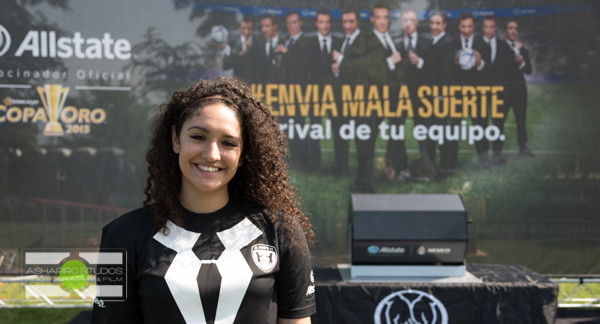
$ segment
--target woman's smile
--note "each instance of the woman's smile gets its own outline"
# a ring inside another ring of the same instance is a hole
[[[236,112],[231,108],[222,103],[216,103],[202,108],[184,122],[180,134],[173,134],[173,148],[175,153],[179,154],[179,164],[182,174],[181,200],[184,205],[201,203],[202,199],[207,198],[226,202],[228,198],[228,184],[235,174],[241,163],[240,159],[242,150],[242,130]]]

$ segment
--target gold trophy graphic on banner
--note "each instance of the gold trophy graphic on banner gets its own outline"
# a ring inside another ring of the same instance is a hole
[[[64,132],[62,126],[58,121],[69,91],[69,87],[64,87],[60,84],[45,84],[44,87],[36,87],[48,116],[49,121],[44,128],[44,136],[63,136]]]

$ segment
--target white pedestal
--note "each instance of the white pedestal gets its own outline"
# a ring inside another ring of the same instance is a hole
[[[377,265],[357,265],[339,264],[338,267],[342,280],[360,282],[455,282],[482,282],[466,270],[466,265],[451,266],[447,265],[434,266],[406,265],[395,265],[391,266]]]

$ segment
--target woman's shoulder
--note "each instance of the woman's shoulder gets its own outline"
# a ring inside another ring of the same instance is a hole
[[[154,226],[153,224],[152,205],[146,206],[133,210],[118,217],[104,226],[103,231],[104,235],[108,235],[118,237],[125,237],[130,236],[134,233],[147,232],[152,233]]]
[[[264,208],[260,210],[260,215],[263,216],[266,222],[270,223],[278,234],[279,237],[285,241],[290,239],[293,237],[301,236],[304,237],[304,232],[303,228],[299,219],[290,214],[280,211],[273,211]]]

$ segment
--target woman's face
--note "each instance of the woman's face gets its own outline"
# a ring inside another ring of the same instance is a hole
[[[202,108],[184,122],[179,137],[173,129],[172,139],[174,152],[179,154],[179,164],[182,174],[181,200],[190,199],[207,198],[228,199],[228,184],[235,174],[242,162],[240,159],[243,146],[241,126],[234,111],[220,102]]]

